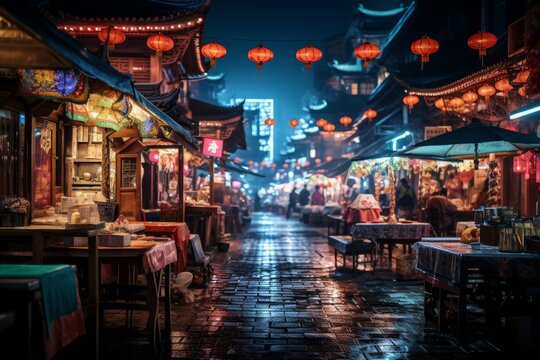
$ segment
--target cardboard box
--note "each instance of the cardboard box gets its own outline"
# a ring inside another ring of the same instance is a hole
[[[127,247],[131,245],[131,239],[130,234],[126,233],[109,233],[111,234],[104,233],[100,233],[97,237],[99,246],[110,247]]]
[[[88,246],[88,237],[64,237],[64,244],[65,246],[84,247]]]

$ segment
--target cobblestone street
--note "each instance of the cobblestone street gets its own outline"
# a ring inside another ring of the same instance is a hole
[[[228,253],[219,253],[214,259],[214,274],[208,288],[195,290],[196,298],[194,304],[177,303],[173,308],[172,358],[191,359],[215,358],[242,359],[274,358],[331,359],[370,359],[375,358],[394,359],[475,358],[500,354],[498,349],[485,340],[472,340],[460,345],[452,336],[438,336],[434,325],[423,321],[423,284],[419,281],[400,281],[395,279],[395,273],[382,267],[364,272],[335,272],[333,250],[327,244],[325,228],[306,227],[295,218],[288,220],[271,214],[256,214],[250,227],[245,231],[243,240],[235,240]],[[106,355],[112,358],[145,358],[148,354],[148,343],[142,340],[138,342],[131,335],[129,347],[120,345],[117,337]],[[107,317],[117,325],[123,318]]]

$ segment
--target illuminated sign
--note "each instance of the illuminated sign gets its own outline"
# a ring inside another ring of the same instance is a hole
[[[222,156],[223,148],[223,140],[208,138],[204,138],[203,141],[203,149],[202,151],[203,155],[206,155],[214,157],[220,157]]]

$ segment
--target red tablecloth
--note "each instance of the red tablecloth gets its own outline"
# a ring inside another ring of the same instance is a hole
[[[177,253],[175,241],[170,241],[162,242],[156,244],[144,254],[143,261],[143,265],[146,273],[152,272],[156,272],[163,268],[167,265],[177,262]]]
[[[360,209],[352,208],[348,207],[345,211],[343,217],[344,221],[348,223],[357,223],[362,222],[362,223],[374,221],[378,220],[380,217],[381,209]]]
[[[188,248],[190,235],[189,229],[186,223],[180,222],[142,222],[145,226],[145,233],[148,235],[152,235],[167,234],[171,239],[175,241],[177,253],[177,260],[175,269],[175,273],[177,274],[184,271],[187,261]]]

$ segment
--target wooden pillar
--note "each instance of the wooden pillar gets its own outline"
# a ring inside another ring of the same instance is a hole
[[[212,157],[210,157],[209,168],[210,180],[209,193],[210,191],[209,197],[210,201],[209,201],[213,206],[214,202],[214,158]]]
[[[64,193],[67,197],[72,195],[73,167],[74,167],[73,150],[73,126],[64,126],[64,151],[65,155],[64,162]]]
[[[185,222],[185,207],[184,186],[184,175],[183,171],[184,167],[183,168],[184,160],[184,149],[182,146],[178,146],[178,179],[177,190],[179,198],[178,212],[179,212],[179,222]]]

